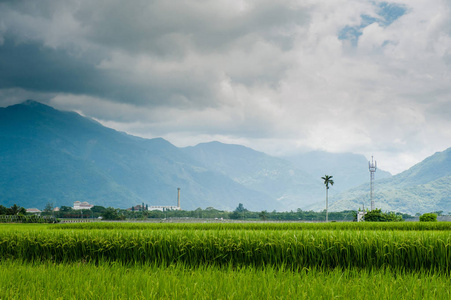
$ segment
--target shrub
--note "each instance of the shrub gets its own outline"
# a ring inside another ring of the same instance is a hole
[[[396,222],[403,221],[403,217],[392,212],[390,213],[385,213],[381,212],[381,209],[375,209],[367,212],[364,217],[364,220],[368,222]]]
[[[124,216],[119,215],[118,210],[112,207],[107,207],[101,215],[104,220],[123,220],[124,218]]]
[[[437,215],[433,213],[426,213],[424,214],[419,217],[419,221],[424,222],[437,222]]]

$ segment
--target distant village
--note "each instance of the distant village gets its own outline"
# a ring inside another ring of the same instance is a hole
[[[142,211],[161,211],[163,212],[168,211],[181,210],[181,206],[166,206],[162,205],[156,206],[152,206],[142,204],[140,205],[136,205],[126,209],[129,211],[137,211],[135,212]],[[87,202],[76,201],[73,203],[72,210],[76,211],[81,210],[88,210],[93,209],[94,205]],[[29,208],[25,211],[30,214],[40,214],[44,211],[42,211],[36,208]],[[61,208],[57,207],[56,207],[52,209],[52,212],[59,212]]]

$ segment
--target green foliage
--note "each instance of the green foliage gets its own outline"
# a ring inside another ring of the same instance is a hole
[[[153,219],[161,219],[165,218],[172,219],[196,219],[200,218],[207,219],[242,219],[244,210],[244,216],[246,220],[261,220],[261,212],[257,212],[246,210],[243,205],[243,208],[233,212],[215,209],[211,207],[204,209],[198,208],[192,211],[188,210],[152,211],[146,211],[145,213],[135,210],[135,211],[123,209],[119,210],[119,214],[125,216],[126,219],[144,219],[148,218]],[[299,209],[295,211],[281,212],[274,211],[270,212],[266,212],[266,220],[271,221],[323,221],[325,218],[325,211],[320,212],[310,211],[304,211]],[[338,212],[329,212],[329,220],[340,221],[353,221],[355,211],[349,210]],[[68,217],[77,218],[77,215],[71,216],[66,216]],[[57,217],[64,217],[61,213]],[[97,212],[93,216],[98,217]]]
[[[27,216],[26,209],[15,204],[9,208],[7,208],[0,204],[0,223],[55,223],[60,222],[56,218],[50,217],[40,216],[31,214]]]
[[[332,181],[333,176],[326,175],[323,177],[320,178],[324,180],[324,183],[326,187],[326,189],[329,189],[329,183],[332,187],[334,183],[333,179]]]
[[[367,222],[398,222],[403,221],[402,215],[398,215],[392,212],[386,213],[382,212],[381,209],[375,209],[371,211],[367,211],[363,219]]]
[[[94,206],[90,209],[90,210],[95,213],[103,213],[106,209],[105,207],[96,205]]]
[[[105,220],[118,220],[125,219],[125,217],[123,215],[119,215],[118,210],[112,207],[107,207],[101,214],[102,218]]]
[[[73,230],[74,227],[61,225],[45,228],[19,230],[14,228],[0,230],[0,260],[5,257],[30,261],[74,262],[83,261],[95,263],[100,262],[112,262],[125,263],[130,265],[152,263],[165,266],[175,263],[179,263],[196,267],[206,265],[218,266],[281,267],[291,270],[316,267],[321,268],[351,268],[370,269],[390,268],[408,270],[433,270],[446,273],[450,271],[451,237],[448,231],[429,230],[421,232],[410,230],[366,230],[362,231],[348,230],[320,230],[304,229],[297,223],[298,229],[276,230],[265,229],[265,224],[260,224],[260,231],[251,228],[230,230],[207,228],[209,230],[195,229],[180,230],[169,226],[151,230],[121,230],[123,224],[109,223],[110,229],[84,230]],[[365,226],[350,223],[357,228]],[[335,222],[330,228],[339,225]]]
[[[50,229],[91,230],[95,229],[110,230],[142,230],[146,231],[153,230],[195,230],[199,231],[212,230],[224,230],[229,231],[244,230],[251,231],[256,230],[260,231],[264,230],[275,231],[297,230],[330,231],[384,231],[451,231],[451,222],[438,222],[434,223],[412,222],[362,222],[358,223],[354,222],[320,223],[286,222],[262,223],[256,222],[240,223],[225,223],[221,222],[215,223],[205,223],[201,222],[187,223],[148,223],[122,222],[118,223],[106,222],[88,222],[86,223],[74,223],[54,225]]]
[[[17,204],[13,204],[10,208],[5,207],[2,205],[0,205],[0,215],[26,215],[26,209],[23,207],[18,206]]]
[[[239,204],[235,210],[235,211],[239,213],[243,212],[248,211],[245,207],[244,209],[244,205],[241,203],[239,203]]]
[[[60,221],[59,220],[53,217],[49,216],[40,216],[32,214],[30,215],[0,215],[0,223],[57,223]]]
[[[424,214],[419,217],[419,221],[422,222],[437,222],[437,215],[434,213],[426,213]]]
[[[53,209],[54,209],[53,205],[54,204],[50,202],[46,202],[48,203],[46,204],[44,209],[41,213],[42,216],[49,216],[54,214]]]
[[[53,208],[53,203],[49,202],[48,202],[45,207],[43,211],[44,212],[50,213],[52,212],[54,207]]]
[[[248,210],[246,209],[242,203],[239,203],[239,204],[232,214],[230,216],[231,219],[243,219],[245,218],[245,214]]]
[[[268,212],[265,210],[266,211],[262,211],[259,215],[259,217],[262,218],[260,219],[264,221],[267,220],[268,216]]]
[[[48,225],[44,224],[0,224],[0,299],[19,299],[26,295],[34,299],[147,299],[265,299],[348,298],[350,294],[356,299],[450,299],[451,222],[361,223],[345,222],[339,223],[181,223],[99,222]]]
[[[195,268],[181,264],[174,264],[167,268],[152,264],[134,266],[103,262],[98,264],[84,263],[74,263],[56,264],[51,262],[39,263],[30,263],[14,260],[1,260],[0,265],[0,299],[186,299],[228,299],[232,300],[251,299],[353,299],[359,300],[368,299],[451,299],[450,276],[439,276],[429,271],[419,272],[403,272],[399,270],[377,270],[341,269],[324,270],[318,268],[300,269],[292,273],[282,268],[267,267],[263,268],[220,268],[212,266],[202,266]]]
[[[350,299],[374,299],[449,299],[451,295],[449,287],[449,276],[438,276],[429,272],[406,273],[398,270],[368,270],[346,269],[323,270],[318,268],[302,269],[292,272],[288,272],[282,268],[221,268],[210,266],[202,266],[195,268],[181,264],[175,264],[165,268],[150,264],[139,266],[103,263],[96,264],[84,263],[68,263],[64,264],[44,263],[30,263],[9,260],[0,262],[0,299],[23,299],[25,294],[30,299],[230,299]]]

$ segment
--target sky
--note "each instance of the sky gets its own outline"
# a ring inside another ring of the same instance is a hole
[[[161,137],[180,147],[216,140],[226,143],[241,144],[272,155],[284,155],[316,150],[364,154],[369,160],[373,154],[380,168],[396,174],[408,168],[434,153],[451,147],[451,0],[399,0],[395,1],[361,0],[280,0],[276,1],[216,0],[183,1],[163,0],[106,1],[96,0],[0,0],[0,108],[33,99],[63,110],[73,110],[97,120],[106,126],[135,135],[148,138]]]

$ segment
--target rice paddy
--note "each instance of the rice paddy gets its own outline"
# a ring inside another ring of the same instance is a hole
[[[144,299],[155,298],[178,299],[241,299],[245,298],[286,299],[336,298],[347,299],[450,299],[451,232],[449,223],[441,222],[433,224],[407,223],[369,223],[364,224],[350,223],[307,224],[303,223],[217,223],[213,224],[121,223],[98,222],[73,224],[0,224],[0,299],[81,299]]]

